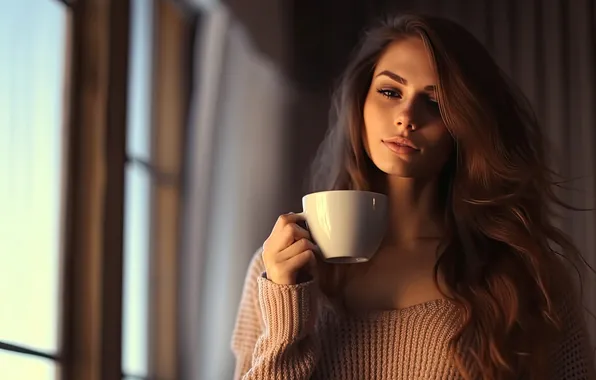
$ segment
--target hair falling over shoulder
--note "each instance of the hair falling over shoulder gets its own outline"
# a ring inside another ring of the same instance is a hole
[[[363,149],[363,106],[376,61],[390,43],[406,36],[420,36],[434,59],[439,79],[438,90],[441,116],[454,139],[455,152],[441,174],[440,191],[445,211],[444,215],[448,232],[438,252],[439,256],[435,268],[435,283],[439,272],[444,276],[450,297],[462,310],[462,326],[451,342],[456,366],[466,379],[505,379],[514,378],[545,379],[547,374],[540,372],[548,358],[547,343],[557,335],[560,322],[556,306],[563,296],[556,290],[572,288],[571,278],[563,268],[564,263],[581,264],[583,259],[568,237],[552,224],[555,206],[574,209],[560,200],[555,193],[555,175],[546,165],[545,142],[536,118],[527,101],[497,66],[488,52],[471,34],[457,24],[444,19],[411,15],[403,15],[389,18],[367,32],[342,76],[333,99],[330,128],[313,165],[311,190],[348,189],[371,190],[371,179],[378,172]],[[330,300],[338,299],[349,268],[321,264],[323,291]]]

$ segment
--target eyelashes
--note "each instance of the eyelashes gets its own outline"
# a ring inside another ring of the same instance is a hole
[[[402,94],[399,90],[387,88],[379,88],[378,90],[377,88],[377,93],[388,99],[400,99],[402,98]],[[425,97],[425,101],[429,106],[438,108],[438,101],[430,96],[426,95]]]
[[[401,98],[401,93],[398,91],[391,89],[377,89],[377,92],[383,96],[389,99],[397,98]]]

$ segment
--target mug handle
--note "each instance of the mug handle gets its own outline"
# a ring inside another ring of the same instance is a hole
[[[292,213],[300,219],[300,221],[304,221],[305,223],[306,219],[306,214],[305,212],[302,212],[298,213]]]
[[[293,215],[298,217],[299,221],[303,223],[306,230],[310,232],[309,227],[308,229],[308,224],[306,220],[306,214],[303,210],[303,212],[297,213],[292,213],[295,214]]]
[[[306,230],[310,232],[310,229],[308,228],[308,224],[306,220],[306,212],[302,211],[304,212],[296,213],[292,213],[299,218],[299,221],[303,222],[306,229]],[[317,245],[315,251],[315,254],[320,254],[320,247],[319,249]],[[311,237],[311,242],[312,240],[315,244],[316,245],[316,243],[313,239],[312,235]]]

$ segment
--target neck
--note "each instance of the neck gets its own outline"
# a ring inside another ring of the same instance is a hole
[[[389,199],[389,218],[388,233],[384,245],[393,246],[409,246],[422,239],[436,239],[441,237],[443,232],[443,221],[442,210],[439,209],[437,193],[437,178],[430,180],[388,176],[386,180],[386,193]]]

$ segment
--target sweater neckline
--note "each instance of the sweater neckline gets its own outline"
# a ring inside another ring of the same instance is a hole
[[[451,310],[456,308],[456,305],[451,301],[445,298],[440,298],[427,301],[402,308],[398,309],[378,309],[352,310],[348,311],[346,317],[361,320],[382,320],[400,318],[407,316],[423,313],[441,312]]]

